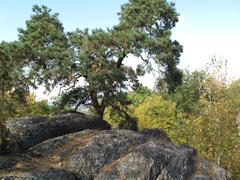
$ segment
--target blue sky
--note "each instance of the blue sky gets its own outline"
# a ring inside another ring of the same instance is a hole
[[[70,0],[66,1],[62,0],[21,0],[23,1],[15,0],[0,0],[0,40],[4,40],[9,41],[17,39],[17,28],[21,27],[25,27],[25,21],[30,18],[30,16],[32,13],[32,6],[35,4],[41,5],[45,5],[52,9],[53,12],[58,12],[60,21],[62,22],[66,31],[72,31],[79,27],[80,29],[87,28],[96,28],[103,27],[101,28],[111,27],[118,22],[118,18],[117,14],[120,10],[121,5],[127,2],[127,0]]]
[[[240,40],[240,0],[171,0],[176,3],[176,10],[180,13],[179,22],[174,29],[172,38],[177,40],[183,45],[184,51],[181,57],[180,67],[193,70],[201,68],[214,56],[228,60],[228,69],[229,77],[236,78],[240,78],[240,62],[239,58],[240,46],[239,44]],[[87,27],[92,28],[104,28],[111,27],[118,22],[118,18],[117,14],[120,10],[120,6],[128,1],[126,0],[56,0],[0,0],[0,41],[12,41],[17,39],[17,27],[25,27],[25,21],[29,18],[32,13],[31,8],[33,4],[45,5],[51,8],[54,12],[58,12],[60,21],[63,23],[66,31],[72,31],[78,28],[83,29]],[[147,77],[141,81],[147,81]]]

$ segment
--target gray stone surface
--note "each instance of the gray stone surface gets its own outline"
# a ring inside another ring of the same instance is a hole
[[[9,156],[0,156],[0,179],[37,179],[62,180],[73,179],[90,180],[94,179],[99,180],[129,179],[148,180],[183,180],[187,179],[198,180],[226,180],[226,175],[225,170],[210,162],[202,160],[196,156],[196,149],[186,146],[173,144],[164,131],[157,129],[145,129],[139,132],[124,130],[100,130],[103,128],[95,128],[99,130],[85,130],[66,134],[42,141],[21,152],[19,151]],[[36,122],[43,121],[34,119]],[[49,127],[57,127],[55,125]]]
[[[75,180],[77,179],[75,175],[73,173],[66,171],[62,169],[57,169],[50,167],[49,168],[43,169],[33,169],[30,171],[19,168],[14,170],[15,171],[7,172],[1,172],[0,175],[0,179],[3,180]]]
[[[216,165],[215,163],[209,162],[205,160],[195,157],[194,160],[195,167],[196,169],[194,173],[191,177],[190,180],[227,180],[226,175],[226,173],[224,169]]]
[[[55,137],[74,132],[81,131],[87,129],[101,129],[99,130],[107,129],[111,129],[110,125],[106,122],[100,119],[95,116],[88,116],[80,114],[68,113],[70,114],[61,115],[48,118],[48,117],[44,116],[40,116],[28,118],[24,118],[8,121],[5,122],[5,126],[10,132],[8,135],[11,137],[5,139],[11,138],[12,146],[9,145],[10,148],[13,148],[20,150],[28,149],[30,147],[50,138]],[[9,150],[11,153],[11,149]]]

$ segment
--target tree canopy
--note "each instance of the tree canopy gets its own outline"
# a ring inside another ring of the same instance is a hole
[[[25,58],[28,62],[29,71],[27,76],[36,84],[44,84],[48,91],[57,86],[62,88],[62,97],[58,104],[62,107],[66,105],[75,106],[75,110],[81,105],[94,107],[95,112],[103,118],[104,110],[109,106],[116,110],[121,116],[125,117],[129,116],[124,109],[129,103],[126,92],[130,89],[137,89],[140,85],[138,77],[157,68],[158,76],[169,84],[169,90],[173,91],[175,85],[181,83],[181,71],[177,69],[177,66],[182,48],[178,42],[171,39],[171,30],[175,25],[178,20],[176,11],[173,4],[163,0],[131,0],[122,6],[118,24],[111,28],[106,30],[99,29],[87,30],[89,29],[82,30],[78,29],[73,32],[64,32],[64,29],[56,14],[52,14],[50,9],[44,6],[34,6],[32,18],[26,21],[26,29],[19,29],[19,41],[24,45],[26,52]],[[129,55],[134,55],[143,61],[135,69],[129,66],[125,65]]]

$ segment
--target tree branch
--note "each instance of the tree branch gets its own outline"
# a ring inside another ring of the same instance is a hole
[[[115,105],[111,103],[110,104],[114,109],[118,111],[126,117],[130,117],[130,115],[119,107],[120,106]]]
[[[118,68],[120,68],[122,64],[122,62],[127,55],[125,52],[125,51],[124,49],[122,56],[118,58],[116,66]]]

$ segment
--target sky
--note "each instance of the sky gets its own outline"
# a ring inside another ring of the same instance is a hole
[[[175,2],[176,9],[179,14],[179,20],[172,32],[172,39],[179,41],[183,46],[183,52],[180,59],[179,68],[194,70],[203,68],[208,61],[214,56],[220,59],[227,59],[228,63],[228,75],[230,79],[235,79],[240,78],[240,61],[239,57],[240,49],[240,0],[173,0],[170,2]],[[62,23],[66,31],[73,31],[77,28],[81,29],[88,28],[109,28],[118,23],[118,18],[117,14],[120,10],[121,5],[127,2],[127,0],[70,0],[66,1],[62,0],[4,0],[0,0],[0,41],[13,41],[18,39],[18,33],[17,28],[25,28],[25,21],[30,18],[32,11],[31,9],[34,4],[45,5],[53,10],[53,12],[59,12],[59,18]],[[153,76],[145,76],[140,80],[151,88],[153,85],[153,81],[148,80]],[[43,93],[39,91],[38,94]]]

